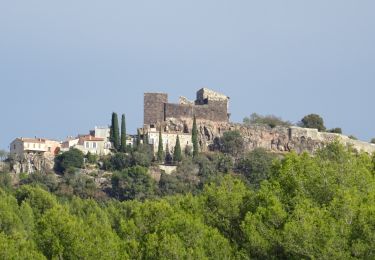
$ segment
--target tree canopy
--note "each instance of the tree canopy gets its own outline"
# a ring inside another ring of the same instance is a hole
[[[57,172],[63,173],[67,171],[68,170],[73,170],[77,168],[82,168],[84,163],[84,154],[79,150],[75,148],[72,148],[68,151],[58,155],[55,159],[55,168]]]
[[[324,124],[324,121],[322,117],[316,114],[311,114],[304,116],[299,124],[301,127],[319,129],[317,130],[321,132],[326,130],[326,128]]]
[[[113,199],[96,201],[92,195],[95,190],[94,182],[75,171],[65,173],[63,185],[73,188],[73,193],[68,196],[53,185],[51,180],[37,176],[18,186],[0,185],[0,259],[7,259],[374,259],[375,223],[375,156],[359,152],[335,142],[311,155],[306,153],[298,154],[293,152],[279,156],[257,149],[234,160],[231,154],[213,153],[201,153],[194,158],[185,156],[173,174],[162,173],[158,182],[150,176],[150,169],[133,163],[131,154],[119,153],[120,170],[114,172],[108,190]]]

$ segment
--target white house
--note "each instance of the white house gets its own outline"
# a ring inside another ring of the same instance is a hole
[[[16,138],[10,145],[10,154],[13,155],[23,156],[25,154],[31,154],[31,153],[35,154],[37,153],[49,156],[54,156],[58,154],[61,148],[61,143],[57,141],[41,138]]]

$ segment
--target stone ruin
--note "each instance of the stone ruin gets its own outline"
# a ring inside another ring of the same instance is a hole
[[[332,142],[337,140],[347,146],[352,146],[355,150],[371,153],[375,153],[375,144],[371,144],[366,142],[351,139],[347,136],[339,134],[318,132],[318,129],[309,129],[292,126],[288,127],[280,126],[273,128],[266,125],[253,125],[249,126],[241,124],[230,123],[228,109],[229,97],[209,89],[203,88],[197,92],[197,97],[195,101],[190,101],[184,97],[180,97],[180,104],[174,104],[168,103],[168,95],[161,93],[145,93],[144,98],[144,132],[151,127],[155,129],[162,129],[166,132],[183,133],[191,133],[194,115],[196,117],[199,134],[200,146],[203,151],[212,149],[219,138],[227,131],[238,130],[244,138],[245,148],[248,151],[258,148],[263,148],[269,151],[280,153],[292,151],[299,153],[306,151],[312,153]]]
[[[229,122],[228,105],[229,101],[229,97],[217,92],[210,90],[206,88],[202,88],[197,92],[195,101],[190,101],[184,97],[180,97],[179,104],[169,103],[168,100],[168,94],[162,93],[144,93],[144,126],[153,126],[159,123],[165,122],[171,119],[192,119],[194,116],[199,120],[218,122]]]

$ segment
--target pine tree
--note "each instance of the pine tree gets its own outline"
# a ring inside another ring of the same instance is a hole
[[[113,147],[117,150],[119,150],[120,146],[119,131],[118,118],[117,113],[113,112],[112,115],[111,132],[111,137],[110,137],[112,144],[113,142]]]
[[[182,154],[180,142],[178,134],[177,136],[176,143],[175,145],[173,157],[173,161],[176,162],[181,162],[182,160]]]
[[[193,152],[193,157],[195,157],[199,154],[198,137],[198,131],[197,129],[196,118],[194,114],[193,124],[192,133]]]
[[[121,144],[120,151],[125,153],[127,149],[126,138],[126,123],[125,114],[122,114],[121,125]]]
[[[164,152],[163,147],[162,132],[161,128],[160,127],[159,138],[159,143],[158,147],[157,158],[158,162],[163,162],[164,160]]]

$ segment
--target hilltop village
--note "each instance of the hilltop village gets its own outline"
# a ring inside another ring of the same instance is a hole
[[[295,126],[276,117],[252,115],[241,124],[230,122],[229,97],[208,89],[201,89],[193,102],[182,96],[177,104],[170,103],[167,94],[144,93],[144,122],[135,135],[126,134],[125,114],[119,117],[113,112],[110,127],[96,127],[87,133],[61,141],[20,137],[11,142],[9,159],[4,160],[4,152],[0,156],[0,259],[268,259],[273,258],[290,259],[374,259],[374,252],[375,144],[366,143],[341,134],[338,128],[326,129],[323,120],[316,114],[307,115],[301,121],[306,128]],[[39,252],[43,257],[35,257]]]
[[[262,125],[244,125],[230,122],[229,104],[230,97],[206,88],[202,88],[196,94],[196,100],[192,101],[184,97],[180,97],[178,104],[170,103],[168,99],[168,94],[162,93],[144,93],[144,125],[138,129],[138,135],[126,135],[126,145],[132,147],[137,143],[148,142],[155,156],[161,143],[164,150],[173,154],[178,136],[182,151],[193,150],[192,137],[193,118],[197,124],[199,151],[208,151],[214,149],[220,137],[226,132],[235,130],[240,132],[244,140],[245,150],[250,151],[256,148],[263,148],[269,151],[281,153],[294,150],[299,153],[306,151],[311,153],[331,142],[338,140],[344,144],[349,145],[360,151],[371,153],[375,152],[375,144],[355,140],[340,134],[320,132],[316,129],[301,128],[294,126],[280,126],[272,128]],[[45,138],[33,138],[19,137],[10,143],[10,155],[13,160],[12,168],[15,173],[25,172],[30,173],[44,169],[53,169],[55,156],[70,149],[75,148],[86,154],[92,154],[102,156],[109,155],[114,148],[110,136],[110,126],[96,127],[87,134],[82,134],[75,137],[71,136],[63,141],[50,140]],[[160,144],[159,137],[163,138]]]

